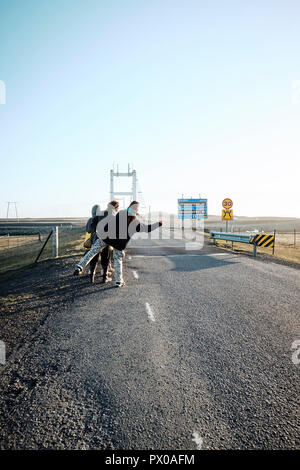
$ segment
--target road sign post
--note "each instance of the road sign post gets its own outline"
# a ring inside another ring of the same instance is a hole
[[[256,257],[257,247],[257,246],[255,243],[253,246],[253,257]]]
[[[53,257],[57,258],[58,256],[58,226],[55,226],[53,229]]]
[[[229,198],[225,198],[222,202],[223,209],[222,210],[222,221],[225,221],[225,231],[228,232],[228,221],[232,221],[233,219],[233,210],[232,212],[233,201]]]

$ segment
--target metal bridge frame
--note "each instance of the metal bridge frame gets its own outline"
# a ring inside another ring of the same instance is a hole
[[[133,200],[137,200],[137,179],[136,170],[131,170],[129,164],[128,167],[128,172],[124,173],[120,173],[117,167],[117,170],[115,173],[114,169],[110,171],[110,196],[111,200],[115,199],[118,196],[130,196],[132,201]],[[130,192],[118,192],[114,190],[114,178],[116,177],[131,177],[132,179],[132,191]]]

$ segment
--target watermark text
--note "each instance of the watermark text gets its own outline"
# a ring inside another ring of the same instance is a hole
[[[1,80],[0,81],[0,104],[6,104],[6,89],[5,82]]]

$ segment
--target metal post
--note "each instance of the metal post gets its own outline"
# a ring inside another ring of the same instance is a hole
[[[18,203],[14,202],[15,208],[16,218],[18,221],[19,223],[19,220],[17,208],[17,204]]]
[[[50,238],[53,232],[52,230],[48,235],[42,247],[35,260],[35,262],[36,264],[43,251],[48,242],[48,241]]]
[[[133,200],[137,200],[137,186],[136,181],[137,183],[136,174],[136,170],[133,170],[132,172],[133,182],[132,186]]]
[[[172,215],[170,217],[170,239],[174,239],[174,233],[175,221],[175,217],[176,216]]]
[[[150,225],[152,221],[151,220],[151,207],[149,204],[148,215],[148,225]],[[148,235],[148,240],[152,239],[151,238],[151,232],[149,232]]]
[[[228,230],[228,221],[226,221],[225,226],[225,231],[227,234]]]
[[[53,257],[57,258],[58,256],[58,226],[57,226],[53,228]]]
[[[274,229],[274,241],[273,250],[272,254],[274,255],[275,251],[275,243],[276,229]]]
[[[114,182],[113,178],[114,176],[114,170],[111,170],[110,173],[110,197],[112,201],[114,198]]]
[[[159,238],[161,241],[162,237],[162,227],[159,227]],[[162,220],[162,214],[163,213],[159,212],[159,220]]]
[[[253,245],[253,257],[256,257],[256,253],[257,247],[255,243]]]

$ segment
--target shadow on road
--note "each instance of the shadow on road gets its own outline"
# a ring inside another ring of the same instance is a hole
[[[206,269],[217,269],[225,267],[233,264],[237,264],[239,262],[235,260],[230,261],[228,258],[224,259],[220,259],[216,257],[203,255],[199,256],[186,256],[184,257],[179,255],[178,257],[173,257],[169,260],[174,264],[172,271],[185,272],[198,271]]]

